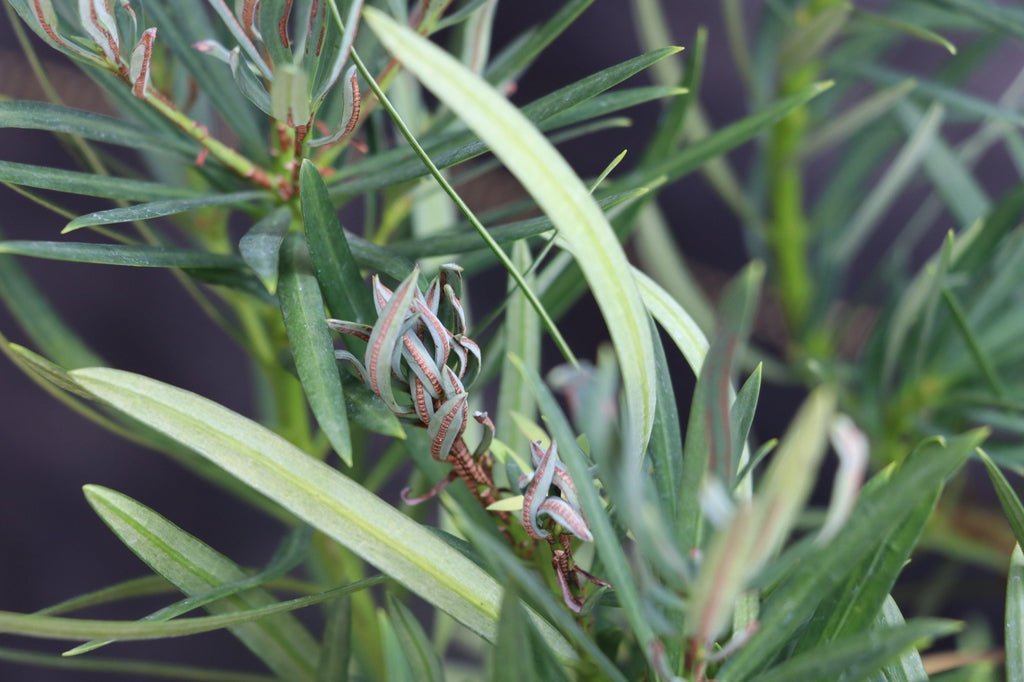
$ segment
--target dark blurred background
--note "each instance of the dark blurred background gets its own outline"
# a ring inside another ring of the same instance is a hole
[[[0,610],[30,612],[66,598],[149,572],[90,511],[79,489],[86,483],[101,484],[129,494],[245,566],[266,562],[283,528],[190,475],[164,457],[121,441],[66,410],[0,357]],[[21,262],[75,330],[112,365],[164,380],[205,395],[245,414],[253,414],[247,361],[230,340],[205,317],[165,271],[54,263],[26,259]],[[598,0],[519,82],[515,100],[522,104],[600,69],[640,54],[627,0]],[[674,186],[661,200],[679,244],[710,291],[746,261],[739,224],[696,173]],[[715,126],[741,117],[747,112],[744,90],[727,52],[717,2],[668,2],[673,40],[687,46],[699,24],[708,26],[710,41],[701,100]],[[229,635],[213,634],[171,641],[116,645],[106,653],[251,669],[252,659]],[[623,149],[640,151],[656,118],[655,106],[632,110],[632,128],[610,130],[561,147],[581,175],[595,175]],[[7,238],[56,239],[63,220],[0,186],[0,229]],[[37,132],[0,130],[0,159],[61,167],[71,162],[50,136]],[[0,94],[19,99],[42,99],[5,19],[0,16]],[[99,111],[110,110],[89,81],[45,45],[40,51],[45,67],[71,105]],[[506,0],[500,4],[496,24],[495,47],[554,12],[558,3],[543,0]],[[762,439],[780,435],[802,392],[797,389],[765,387],[755,429]],[[561,326],[578,355],[590,356],[604,331],[592,305],[583,302]],[[1019,47],[995,58],[970,89],[994,100],[1024,65],[1024,51]],[[103,676],[23,667],[0,663],[0,680],[95,680]],[[981,177],[995,197],[1017,178],[1007,159],[997,152],[982,163]],[[909,71],[927,73],[944,62],[944,51],[917,43],[898,56]],[[914,208],[912,195],[890,212],[886,219],[895,230]],[[14,341],[26,341],[6,310],[0,309],[0,329]],[[79,213],[107,206],[66,194],[60,201]],[[690,372],[680,363],[676,367],[684,410]],[[741,178],[750,159],[749,146],[732,156]],[[63,651],[61,643],[30,641],[27,645],[45,652]],[[104,617],[139,617],[137,608],[104,611]],[[751,2],[751,15],[759,13],[761,2]],[[15,641],[0,637],[0,647]]]

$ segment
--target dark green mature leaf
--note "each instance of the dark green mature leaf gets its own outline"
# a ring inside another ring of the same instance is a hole
[[[104,365],[104,361],[93,351],[62,321],[57,313],[12,256],[0,256],[0,298],[34,344],[45,354],[67,368],[74,368]]]
[[[414,675],[413,679],[418,682],[442,682],[445,678],[443,664],[430,640],[413,613],[399,600],[389,592],[387,602],[388,613],[392,625]]]
[[[219,194],[187,199],[164,200],[95,212],[80,216],[69,222],[62,230],[62,235],[86,227],[101,225],[143,221],[205,208],[244,205],[267,197],[266,192],[256,191],[239,192]]]
[[[733,426],[732,451],[732,461],[739,464],[743,450],[748,438],[755,414],[760,393],[763,365],[759,363],[737,393],[730,411],[730,420]]]
[[[326,322],[327,317],[317,281],[310,270],[308,254],[301,236],[296,234],[286,239],[281,251],[279,300],[298,376],[316,419],[338,455],[347,466],[352,466],[352,450],[344,391],[341,382],[331,337]]]
[[[44,102],[13,101],[0,101],[0,128],[29,129],[68,134],[100,142],[130,147],[164,151],[171,150],[189,155],[195,154],[198,149],[198,144],[185,141],[179,138],[161,134],[126,121],[86,111]]]
[[[9,240],[0,242],[0,253],[60,261],[138,267],[239,270],[245,267],[242,261],[234,256],[186,249],[136,245],[40,241]]]
[[[1006,622],[1005,626],[1006,634],[1005,648],[1006,656],[1006,670],[1008,682],[1024,682],[1024,554],[1019,543],[1014,549],[1011,559],[1008,579],[1006,603]]]
[[[239,250],[241,257],[258,276],[270,294],[276,293],[279,275],[279,259],[280,249],[291,223],[292,215],[289,207],[280,207],[257,222],[239,241]]]
[[[538,99],[522,108],[521,113],[543,129],[547,120],[593,98],[665,58],[677,52],[679,48],[666,48],[647,53],[602,70]],[[330,181],[331,196],[350,195],[419,177],[427,173],[422,164],[406,147],[375,154],[372,158],[340,168]],[[488,146],[469,132],[428,134],[420,142],[438,167],[444,169],[488,152]]]
[[[671,374],[660,338],[656,332],[653,334],[657,381],[657,398],[654,424],[647,454],[652,468],[652,476],[658,491],[660,506],[672,526],[671,530],[674,537],[678,529],[677,494],[679,490],[682,476],[682,463],[683,443],[681,435],[678,411]]]
[[[168,199],[194,198],[200,195],[196,190],[170,186],[158,183],[119,177],[107,176],[6,161],[0,161],[0,181],[22,186],[86,195],[102,198],[144,202]]]
[[[300,189],[304,231],[316,277],[332,315],[345,320],[372,323],[376,315],[369,293],[342,227],[318,169],[312,162],[304,160],[300,172]]]
[[[989,456],[983,450],[979,449],[977,454],[984,464],[1010,526],[1019,544],[1024,546],[1024,506],[1009,482]]]
[[[544,24],[528,31],[521,40],[514,42],[510,48],[492,60],[485,75],[488,82],[498,84],[515,77],[535,60],[537,56],[572,24],[592,4],[593,0],[570,0],[561,6],[557,12]]]
[[[815,560],[798,566],[786,582],[772,592],[763,609],[758,633],[726,663],[716,678],[722,682],[745,680],[764,666],[812,615],[823,597],[837,588],[865,557],[877,547],[878,527],[899,525],[952,474],[959,469],[988,433],[981,429],[945,441],[940,439],[929,441],[913,453],[881,484],[861,496],[855,509],[843,529],[815,555]]]
[[[562,668],[552,664],[554,656],[534,628],[513,590],[508,590],[503,601],[498,628],[497,642],[491,658],[491,674],[490,678],[492,682],[520,682],[524,680],[543,680],[551,682],[567,682],[568,678]]]
[[[935,619],[915,619],[901,626],[881,628],[833,642],[787,661],[761,675],[751,678],[751,682],[790,682],[796,680],[827,680],[848,681],[862,680],[881,669],[888,663],[906,651],[938,638],[954,634],[962,628],[959,622]]]
[[[247,577],[245,572],[232,561],[173,524],[152,510],[124,495],[100,486],[85,486],[85,495],[91,506],[116,535],[142,560],[189,596],[196,597],[229,583],[240,582]],[[318,655],[317,643],[294,616],[284,615],[236,627],[231,631],[276,673],[288,679],[313,680],[313,663]],[[213,614],[232,614],[273,605],[277,603],[271,594],[258,587],[203,605]],[[155,622],[174,622],[167,613],[154,618]]]
[[[870,682],[920,682],[928,679],[920,654],[916,648],[911,648],[900,657],[886,665],[874,676],[870,680]],[[896,603],[890,595],[885,601],[876,621],[876,627],[884,628],[904,625],[905,621]]]
[[[938,489],[917,504],[903,523],[887,527],[880,532],[879,544],[850,575],[844,584],[822,601],[797,650],[802,651],[866,631],[876,619],[925,528],[938,500]],[[870,485],[879,485],[884,482],[876,478]]]

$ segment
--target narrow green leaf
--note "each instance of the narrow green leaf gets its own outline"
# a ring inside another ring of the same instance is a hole
[[[376,316],[369,292],[337,216],[336,210],[330,201],[325,185],[317,167],[308,160],[304,160],[300,172],[300,192],[304,231],[315,273],[327,304],[334,317],[371,324]]]
[[[424,682],[442,682],[445,678],[443,664],[425,632],[413,613],[392,594],[388,593],[387,605],[390,620],[414,675],[414,680]]]
[[[46,355],[54,359],[64,367],[73,368],[102,365],[104,361],[89,348],[60,318],[58,314],[18,264],[13,256],[0,256],[0,298],[30,339]]]
[[[500,84],[509,79],[516,77],[532,63],[540,53],[570,26],[592,4],[593,0],[570,0],[561,6],[547,22],[540,26],[526,32],[522,40],[516,41],[504,52],[496,57],[489,65],[486,74],[487,81],[492,84]]]
[[[170,186],[158,183],[119,177],[107,176],[6,161],[0,161],[0,181],[24,186],[103,198],[145,202],[167,199],[195,198],[199,193],[195,190]]]
[[[1008,579],[1006,604],[1005,642],[1007,682],[1019,682],[1024,681],[1024,555],[1019,544],[1014,549],[1011,559]]]
[[[189,155],[194,155],[199,148],[197,144],[172,136],[160,134],[127,121],[109,117],[91,112],[43,102],[10,100],[0,102],[0,128],[41,130],[72,135],[99,142],[131,147],[165,151],[170,150]]]
[[[861,680],[878,671],[905,652],[939,638],[956,633],[961,629],[961,624],[954,621],[934,619],[915,619],[902,626],[882,628],[841,640],[789,660],[761,675],[751,678],[751,682],[789,682],[793,680]]]
[[[291,223],[292,216],[289,207],[280,207],[257,222],[239,241],[239,250],[241,257],[258,276],[270,294],[276,293],[279,275],[280,249]]]
[[[497,642],[491,658],[491,670],[490,681],[495,682],[520,682],[524,680],[544,680],[548,682],[567,682],[568,678],[562,668],[556,665],[552,665],[553,655],[534,628],[525,610],[515,597],[514,591],[508,590],[502,604],[501,615],[498,626]]]
[[[377,609],[377,620],[384,659],[386,678],[389,682],[417,682],[411,663],[408,659],[408,654],[398,636],[387,612]]]
[[[840,114],[835,116],[806,136],[801,152],[805,156],[813,155],[821,150],[843,142],[891,111],[895,105],[913,91],[917,84],[914,79],[907,79],[873,93]]]
[[[831,387],[819,387],[813,391],[803,404],[784,435],[754,499],[755,539],[748,561],[757,570],[779,550],[808,499],[817,478],[817,471],[827,449],[827,435],[836,404],[836,393]]]
[[[653,333],[658,394],[656,405],[654,426],[647,454],[651,462],[652,472],[651,476],[657,489],[661,508],[669,523],[674,525],[671,529],[673,535],[679,531],[675,526],[678,520],[677,503],[676,496],[680,488],[682,478],[681,463],[683,447],[678,411],[671,373],[660,338]]]
[[[814,561],[801,564],[786,582],[771,593],[762,611],[758,633],[723,666],[716,678],[722,682],[745,680],[772,660],[777,652],[811,616],[821,599],[839,586],[876,545],[878,528],[896,526],[902,523],[925,498],[933,494],[966,460],[988,433],[982,428],[945,441],[940,439],[927,442],[908,457],[883,484],[863,493],[848,521],[830,543],[816,553]]]
[[[241,260],[234,256],[187,249],[136,245],[68,242],[7,240],[0,242],[0,254],[7,254],[62,261],[136,267],[238,270],[244,266]]]
[[[982,24],[998,31],[1024,38],[1024,17],[1016,7],[999,5],[989,0],[932,0],[932,2],[964,15],[971,16]]]
[[[731,407],[730,420],[733,425],[732,452],[732,461],[739,463],[752,426],[760,393],[763,366],[760,362],[737,393]]]
[[[132,373],[103,369],[73,371],[72,377],[101,399],[189,447],[303,519],[477,633],[493,640],[500,602],[500,586],[472,562],[346,476],[307,455],[266,428],[198,395]],[[564,641],[545,625],[539,626],[561,656],[573,656]]]
[[[497,402],[496,423],[497,432],[503,434],[503,440],[512,450],[526,457],[529,450],[529,439],[513,426],[512,417],[513,413],[533,415],[535,408],[533,394],[526,382],[508,358],[509,353],[521,358],[523,363],[534,371],[540,371],[541,340],[539,319],[521,291],[515,289],[514,281],[509,280],[510,294],[503,327],[505,355],[502,364],[501,377]],[[530,250],[523,241],[514,245],[511,256],[515,267],[525,273],[530,265]],[[515,462],[508,462],[509,480],[514,481],[520,472]],[[525,279],[530,286],[535,286],[535,278],[529,273]]]
[[[305,244],[300,235],[290,235],[284,242],[281,252],[279,300],[292,354],[301,384],[317,421],[340,458],[349,467],[353,465],[351,444],[345,398],[334,352],[333,344],[326,322],[327,317],[317,281],[310,269]]]
[[[352,638],[351,634],[353,617],[351,600],[347,597],[340,599],[330,606],[321,644],[321,652],[317,667],[316,682],[347,682],[352,651]]]
[[[2,647],[0,651],[0,661],[42,668],[100,673],[132,679],[147,678],[202,682],[275,682],[278,678],[270,676],[212,668],[190,666],[154,661],[108,659],[104,658],[77,658],[69,659],[61,656],[13,649]]]
[[[557,151],[505,98],[442,50],[405,27],[399,25],[379,11],[367,8],[364,19],[391,52],[403,62],[435,96],[452,108],[463,121],[486,142],[549,216],[580,265],[606,320],[620,361],[627,404],[633,417],[640,426],[635,435],[634,452],[642,453],[649,437],[653,418],[655,391],[650,333],[639,292],[629,272],[628,261],[609,223],[580,180]],[[610,278],[607,273],[620,273]]]
[[[62,230],[62,235],[86,227],[149,220],[199,209],[224,206],[238,206],[266,198],[266,193],[258,191],[244,191],[213,195],[189,199],[163,200],[95,212],[80,216],[69,222]]]
[[[889,662],[880,672],[881,677],[872,678],[871,682],[919,682],[929,679],[920,655],[916,648],[910,648],[898,660]],[[882,628],[899,626],[904,625],[905,621],[895,601],[890,595],[886,597],[882,608],[876,620],[877,626]]]
[[[1024,544],[1024,506],[1009,482],[985,451],[979,448],[976,453],[985,466],[996,493],[998,499],[1011,528],[1019,544]]]
[[[259,621],[266,618],[324,602],[354,591],[365,589],[381,582],[381,579],[368,579],[350,585],[314,595],[289,600],[262,607],[224,615],[182,618],[166,622],[148,622],[67,618],[0,611],[0,633],[39,638],[78,641],[97,639],[110,639],[130,641],[172,638],[219,630]]]
[[[126,496],[106,488],[89,485],[84,488],[87,500],[100,517],[128,547],[157,573],[162,575],[189,596],[197,596],[228,583],[243,581],[247,577],[245,572],[230,560],[148,508]],[[317,643],[294,616],[283,614],[274,618],[237,626],[231,630],[244,644],[276,673],[288,679],[312,680],[313,663],[318,655]],[[275,605],[275,598],[263,589],[255,588],[206,604],[206,608],[213,614],[233,614]]]
[[[957,48],[950,40],[922,25],[883,14],[857,9],[854,14],[855,18],[867,24],[872,24],[910,36],[926,42],[930,42],[943,48],[951,55],[957,55]]]
[[[709,341],[697,323],[678,302],[659,285],[641,271],[634,268],[633,272],[641,291],[645,305],[652,316],[666,332],[675,344],[693,371],[695,376],[699,375],[709,348]]]

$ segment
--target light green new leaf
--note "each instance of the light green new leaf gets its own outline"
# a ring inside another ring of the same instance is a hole
[[[326,322],[326,313],[317,281],[310,270],[309,257],[302,236],[295,233],[286,239],[281,252],[279,300],[298,376],[317,421],[340,458],[347,466],[352,467],[352,448],[344,393],[335,357],[333,344]]]
[[[640,294],[630,272],[628,261],[609,223],[579,178],[546,139],[517,109],[485,82],[435,45],[376,10],[366,8],[365,20],[391,53],[419,78],[425,87],[454,110],[463,122],[485,141],[549,216],[580,265],[606,320],[620,361],[627,404],[638,426],[634,451],[643,452],[653,424],[655,389],[652,343]]]
[[[391,624],[405,654],[406,660],[414,672],[416,682],[443,682],[445,678],[443,664],[425,632],[413,612],[390,592],[387,596],[387,606]]]
[[[443,611],[489,640],[494,640],[501,595],[500,586],[469,559],[352,480],[300,450],[270,430],[211,401],[184,390],[128,372],[95,368],[72,372],[73,378],[102,400],[185,445],[275,501]],[[562,657],[572,657],[567,644],[544,623],[538,625]]]
[[[1014,549],[1011,560],[1007,588],[1005,633],[1006,669],[1008,682],[1024,682],[1024,555],[1019,544]]]
[[[244,580],[248,575],[231,560],[173,524],[149,508],[118,492],[98,486],[89,485],[84,488],[87,500],[100,517],[129,548],[156,572],[174,584],[187,595],[196,597],[226,584]],[[316,660],[319,654],[317,643],[303,626],[290,613],[233,627],[232,632],[274,672],[286,679],[312,680]],[[206,604],[206,608],[213,614],[230,614],[276,604],[274,597],[263,589],[255,588]],[[153,620],[168,622],[165,617]]]
[[[60,232],[64,234],[86,227],[148,220],[205,208],[242,205],[266,197],[266,193],[258,191],[239,192],[219,194],[189,199],[164,200],[95,212],[80,216],[71,221]]]
[[[198,196],[198,192],[191,189],[170,186],[153,182],[111,176],[107,176],[6,161],[0,161],[0,181],[24,186],[103,198],[145,202],[166,199],[194,198]]]
[[[699,374],[709,347],[709,341],[697,323],[679,303],[656,282],[639,270],[634,268],[633,273],[639,286],[644,303],[652,316],[666,332],[680,351],[694,372],[695,376]]]

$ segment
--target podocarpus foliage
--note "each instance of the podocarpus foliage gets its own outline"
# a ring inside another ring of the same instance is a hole
[[[83,165],[79,172],[0,160],[0,182],[63,216],[50,240],[0,242],[0,297],[21,324],[27,346],[0,337],[5,356],[59,401],[118,435],[161,452],[291,528],[266,567],[244,568],[122,492],[87,484],[85,498],[110,529],[170,588],[166,607],[137,621],[81,620],[64,613],[150,592],[153,580],[129,581],[31,615],[0,612],[0,633],[84,642],[65,658],[0,649],[0,659],[185,679],[446,679],[922,680],[943,665],[984,680],[1002,660],[1009,679],[1024,680],[1024,563],[1019,548],[981,546],[956,525],[962,502],[942,490],[972,457],[986,465],[1014,538],[1024,538],[1024,509],[1001,468],[1020,472],[1023,394],[1017,277],[1023,260],[1020,190],[995,198],[973,176],[975,162],[998,145],[1023,168],[1019,77],[996,103],[960,89],[998,44],[1024,39],[1024,11],[989,0],[897,0],[881,12],[840,0],[777,0],[748,13],[740,0],[721,0],[724,35],[752,108],[749,116],[714,128],[700,107],[707,31],[678,35],[656,0],[630,2],[644,51],[517,109],[503,93],[593,2],[567,0],[498,53],[490,49],[498,0],[379,0],[7,0],[4,5],[28,57],[37,49],[26,28],[93,78],[121,113],[116,119],[64,106],[43,69],[35,71],[51,102],[0,101],[0,126],[53,131]],[[253,361],[267,413],[261,424],[170,384],[109,367],[62,322],[14,257],[167,269]],[[922,546],[1008,573],[1005,636],[969,629],[940,660],[921,653],[963,624],[920,616],[892,597],[908,559]],[[658,192],[699,171],[744,225],[749,263],[712,304],[691,277],[655,200]],[[267,676],[170,664],[93,659],[91,652],[113,641],[177,636],[227,628],[264,664]],[[624,124],[624,111],[652,101],[663,113],[627,171],[614,159],[597,179],[579,178],[553,144]],[[559,331],[558,319],[584,294],[595,298],[611,342],[590,361],[578,359]],[[751,432],[762,381],[804,384],[809,395],[783,435]],[[518,179],[529,198],[476,215],[458,188],[499,163]],[[889,208],[908,192],[918,208],[864,275],[853,260],[880,235]],[[507,297],[491,310],[467,309],[475,274],[500,267],[508,274]],[[906,44],[949,54],[938,73],[913,75],[891,66],[889,51]],[[680,420],[669,356],[679,352],[698,378],[688,419]],[[809,505],[830,440],[839,462],[825,507]],[[110,199],[114,207],[80,216],[61,207],[60,192]],[[936,226],[956,228],[922,269],[910,257]],[[726,154],[758,139],[750,176],[739,175]],[[767,346],[755,320],[771,309],[785,334]],[[289,611],[317,604],[327,623],[316,633]],[[543,378],[539,349],[546,338],[565,361]],[[957,146],[943,139],[943,121],[966,123],[973,132]],[[339,210],[361,201],[366,218],[361,228],[339,222]],[[829,157],[826,187],[812,198],[804,182]],[[400,500],[378,496],[385,483],[408,481]],[[426,626],[409,608],[411,596],[432,606]],[[249,225],[239,243],[229,239],[229,218]],[[437,507],[437,523],[416,510]]]

